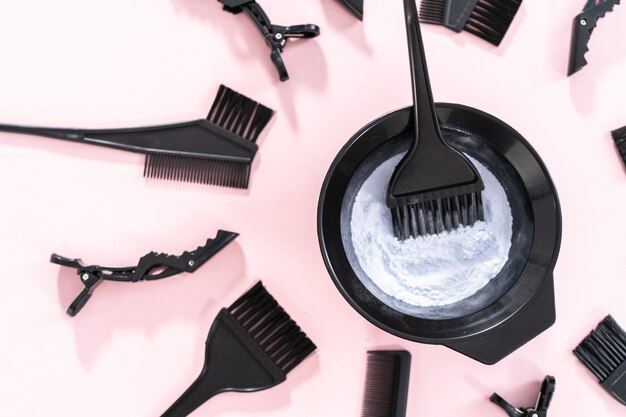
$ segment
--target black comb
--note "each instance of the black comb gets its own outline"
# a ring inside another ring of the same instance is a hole
[[[617,148],[625,164],[626,164],[626,126],[616,130],[612,132],[612,136],[615,142]]]
[[[447,27],[457,32],[464,30],[489,42],[496,46],[500,44],[520,7],[522,0],[422,0],[420,7],[420,21],[424,23],[442,25]]]
[[[227,309],[222,309],[213,323],[206,342],[205,361],[201,374],[182,396],[164,413],[161,417],[183,417],[188,415],[198,407],[216,394],[230,391],[243,392],[253,392],[273,387],[285,381],[286,375],[317,349],[315,345],[289,316],[259,281],[258,283],[236,301]]]
[[[410,353],[406,351],[368,351],[365,388],[362,412],[362,417],[402,417],[406,416],[411,357]]]
[[[221,85],[207,119],[175,124],[140,128],[101,130],[86,130],[5,125],[0,125],[0,131],[31,134],[142,153],[146,155],[144,171],[144,177],[208,184],[244,189],[248,188],[251,164],[258,149],[256,140],[273,115],[272,110],[226,87]]]
[[[588,335],[574,351],[579,360],[600,380],[601,386],[615,398],[615,399],[626,406],[626,333],[610,315],[609,315]]]
[[[391,211],[394,233],[397,238],[401,240],[424,235],[435,234],[471,225],[484,218],[481,193],[484,188],[483,182],[477,170],[465,156],[447,144],[441,134],[432,95],[421,34],[414,0],[404,0],[406,26],[411,67],[413,100],[413,116],[415,125],[413,129],[413,143],[408,152],[398,164],[390,181],[387,193],[387,205]]]

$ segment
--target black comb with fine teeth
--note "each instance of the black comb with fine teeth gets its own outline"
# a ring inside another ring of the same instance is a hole
[[[243,189],[248,188],[251,164],[258,149],[256,140],[273,115],[272,110],[222,85],[219,90],[208,117],[204,119],[178,124],[126,129],[94,130],[86,130],[5,125],[0,125],[0,131],[29,134],[120,149],[146,155],[144,171],[144,177],[207,184]]]
[[[411,355],[408,351],[369,351],[367,357],[366,379],[362,410],[362,417],[406,417],[410,371]]]
[[[236,301],[227,309],[222,309],[213,323],[206,342],[205,363],[201,374],[189,388],[161,417],[185,417],[213,396],[226,391],[249,392],[262,390],[278,385],[286,380],[286,375],[317,349],[315,345],[265,288],[263,284],[259,282]]]

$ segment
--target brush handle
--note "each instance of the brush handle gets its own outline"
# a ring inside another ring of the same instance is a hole
[[[223,388],[211,380],[201,375],[176,401],[161,417],[186,417],[201,405],[209,399],[221,392]]]
[[[204,119],[168,125],[135,128],[87,130],[5,125],[0,124],[0,131],[15,133],[36,135],[51,138],[113,148],[138,153],[193,157],[203,158],[209,155],[215,159],[237,162],[248,162],[258,149],[258,145],[242,138]]]
[[[417,10],[415,0],[404,0],[405,16],[408,46],[410,61],[412,84],[412,92],[414,104],[413,110],[416,123],[416,131],[420,141],[428,141],[428,138],[434,138],[441,137],[429,77]]]

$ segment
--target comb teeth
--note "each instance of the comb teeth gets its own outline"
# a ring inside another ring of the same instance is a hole
[[[625,164],[626,164],[626,127],[623,127],[612,132],[612,136],[616,144],[618,150]]]
[[[444,17],[446,9],[446,0],[422,0],[420,4],[419,17],[420,22],[430,24],[444,25]]]
[[[273,114],[272,110],[249,98],[221,84],[207,119],[211,122],[243,138],[252,142],[256,141],[259,135],[271,118]]]
[[[523,0],[479,0],[465,25],[464,30],[477,36],[491,43],[496,46],[500,44],[516,14]]]
[[[316,346],[290,317],[259,281],[255,286],[231,305],[228,310],[284,374],[287,374],[315,350]]]
[[[242,189],[248,188],[250,173],[250,164],[242,162],[227,161],[214,159],[166,155],[160,154],[146,154],[144,170],[144,177],[205,184]]]
[[[626,361],[626,333],[617,323],[613,318],[609,315],[598,325],[596,329],[589,334],[574,351],[575,354],[584,365],[602,382],[609,378],[614,371]]]
[[[410,354],[405,351],[369,351],[367,357],[366,379],[361,417],[405,417],[410,369]]]
[[[475,192],[458,196],[448,197],[441,199],[400,206],[391,209],[395,237],[401,240],[426,235],[438,234],[447,231],[451,231],[462,226],[470,226],[480,220],[484,220],[484,213],[481,192]]]

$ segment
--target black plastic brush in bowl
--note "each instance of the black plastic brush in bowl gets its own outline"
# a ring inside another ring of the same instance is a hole
[[[353,241],[352,225],[355,203],[360,190],[375,171],[395,157],[400,158],[414,144],[416,132],[414,106],[401,109],[382,116],[356,133],[341,150],[330,167],[322,187],[318,209],[318,233],[322,255],[331,277],[344,298],[366,319],[387,332],[412,341],[444,345],[488,365],[496,363],[551,326],[555,320],[553,272],[560,246],[561,230],[561,213],[556,189],[539,155],[521,135],[504,122],[484,112],[457,104],[435,104],[435,110],[442,137],[446,143],[475,163],[484,166],[500,183],[510,207],[511,219],[510,247],[506,261],[495,275],[476,292],[456,302],[439,305],[414,305],[387,293],[371,278],[362,266]],[[469,226],[461,226],[460,232],[465,234]],[[421,236],[413,239],[433,239],[433,236]],[[389,221],[388,229],[392,230],[391,217],[388,213]],[[491,207],[485,206],[486,214],[490,213]]]

